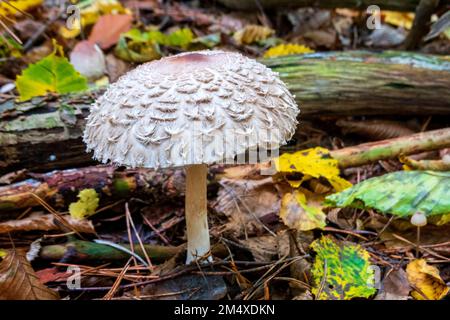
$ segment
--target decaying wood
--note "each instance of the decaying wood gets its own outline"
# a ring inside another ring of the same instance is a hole
[[[108,245],[87,241],[77,240],[73,240],[64,244],[60,244],[43,246],[39,254],[40,259],[58,261],[64,258],[65,261],[78,262],[118,261],[125,260],[131,256],[127,253]],[[182,247],[164,246],[145,244],[144,247],[148,256],[152,261],[159,262],[169,259],[182,250]],[[135,244],[134,249],[136,254],[143,257],[144,255],[141,246]],[[120,245],[126,249],[131,250],[129,243]]]
[[[219,2],[231,9],[246,10],[254,10],[258,9],[258,2],[261,7],[267,9],[271,8],[292,7],[308,7],[331,8],[351,8],[364,10],[371,5],[377,5],[383,10],[408,11],[414,11],[420,0],[256,0],[219,0]],[[442,0],[441,5],[448,5],[450,2],[446,0]]]
[[[182,169],[157,171],[142,169],[121,171],[109,166],[99,166],[86,168],[55,171],[45,174],[29,174],[34,178],[9,185],[0,186],[0,212],[7,212],[39,205],[32,193],[36,194],[49,203],[60,208],[65,208],[67,204],[76,200],[76,196],[80,190],[87,188],[95,188],[100,194],[100,198],[104,197],[109,200],[132,195],[139,195],[147,201],[154,203],[179,200],[181,205],[183,201],[185,184],[185,176]],[[340,167],[345,168],[358,166],[381,160],[450,147],[450,128],[425,132],[397,138],[368,143],[331,151],[331,156],[337,160]],[[271,165],[263,163],[256,166],[252,165],[234,167],[226,169],[226,176],[232,176],[233,169],[239,176],[243,172],[252,171],[259,175],[260,169]],[[223,166],[210,166],[208,180],[210,187],[214,188],[215,183],[224,170]]]
[[[110,166],[98,166],[78,169],[72,169],[52,172],[44,174],[29,174],[33,178],[14,184],[0,187],[0,212],[9,211],[40,205],[33,193],[37,195],[51,205],[57,208],[65,208],[69,202],[77,201],[76,196],[79,191],[86,188],[95,188],[100,195],[100,199],[107,197],[111,199],[134,195],[139,192],[146,201],[157,202],[161,196],[166,201],[184,195],[184,175],[182,170],[167,170],[159,172],[144,169],[120,171]]]
[[[428,151],[446,148],[450,146],[450,128],[425,132],[397,138],[368,143],[336,150],[330,152],[331,156],[338,161],[339,166],[343,168],[360,166],[371,162],[393,158],[403,155],[408,155]]]
[[[301,119],[322,115],[439,115],[450,114],[450,62],[441,57],[401,52],[370,53],[366,52],[337,52],[283,57],[262,61],[267,65],[278,72],[296,98],[301,108]],[[88,115],[90,104],[100,92],[88,94],[89,95],[37,98],[29,102],[18,104],[10,100],[0,105],[0,174],[26,168],[31,171],[45,171],[93,164],[90,154],[85,153],[85,146],[80,138],[85,124],[84,118]]]

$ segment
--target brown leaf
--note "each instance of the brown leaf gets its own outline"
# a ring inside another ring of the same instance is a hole
[[[215,209],[224,214],[229,218],[229,222],[225,226],[226,230],[233,232],[234,235],[238,237],[244,234],[248,234],[262,233],[267,228],[266,224],[274,220],[278,222],[278,214],[280,207],[280,197],[271,177],[260,180],[233,180],[224,178],[221,181],[222,188],[219,192]]]
[[[0,263],[0,300],[55,300],[59,299],[59,295],[54,291],[42,284],[32,267],[30,263],[26,258],[26,251],[22,249],[10,251],[8,255]]]
[[[35,213],[26,218],[18,220],[12,220],[0,223],[0,234],[4,233],[22,231],[37,231],[35,230],[44,231],[61,230],[61,226],[53,214],[48,214],[44,215],[39,213]],[[83,233],[96,233],[92,224],[89,220],[82,220],[74,219],[69,216],[64,216],[65,220],[77,231]]]
[[[110,53],[111,54],[106,55],[106,67],[110,82],[110,83],[114,82],[121,76],[130,70],[130,64],[122,60],[117,58],[114,54]]]
[[[103,49],[107,49],[116,44],[118,41],[121,33],[127,32],[131,27],[132,19],[133,19],[131,15],[124,14],[122,15],[115,15],[110,14],[101,16],[94,26],[88,40],[93,43],[97,44]]]

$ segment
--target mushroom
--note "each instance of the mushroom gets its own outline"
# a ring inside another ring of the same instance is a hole
[[[141,65],[124,75],[116,82],[110,85],[106,92],[94,103],[87,121],[84,137],[88,152],[93,150],[93,157],[104,163],[108,162],[129,167],[163,168],[186,167],[185,211],[187,230],[187,264],[199,258],[206,258],[211,262],[210,243],[207,216],[207,165],[224,161],[243,154],[248,150],[277,148],[291,138],[296,128],[299,110],[293,97],[277,74],[262,64],[238,53],[219,51],[198,51],[179,54]]]
[[[427,219],[426,215],[422,212],[417,212],[412,215],[410,220],[411,224],[417,227],[416,242],[416,254],[417,258],[419,256],[420,238],[420,228],[426,226],[427,224]]]

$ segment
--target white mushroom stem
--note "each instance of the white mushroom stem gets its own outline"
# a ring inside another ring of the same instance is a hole
[[[198,164],[194,165],[186,166],[186,190],[185,209],[187,232],[187,256],[186,265],[202,257],[209,255],[210,245],[209,231],[207,217],[207,164]],[[211,255],[206,261],[212,261]]]

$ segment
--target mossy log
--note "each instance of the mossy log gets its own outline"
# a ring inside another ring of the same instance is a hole
[[[85,263],[92,262],[98,263],[100,261],[120,261],[128,259],[130,256],[128,253],[107,245],[87,241],[77,240],[73,240],[63,244],[49,245],[43,246],[40,251],[39,257],[45,260],[58,261],[64,259],[64,261],[77,262],[81,262]],[[161,262],[172,257],[180,251],[183,247],[164,246],[144,244],[144,247],[147,254],[150,259],[155,262]],[[142,257],[145,256],[141,246],[135,243],[134,248],[136,254]],[[131,251],[131,249],[129,244],[121,244],[121,246]]]
[[[257,0],[259,1],[251,0],[217,0],[222,4],[231,9],[244,10],[258,10],[258,2],[265,9],[292,7],[315,7],[328,9],[337,8],[350,8],[364,10],[371,5],[377,5],[383,10],[408,11],[414,11],[420,0]],[[441,5],[449,5],[450,3],[448,0],[441,0]]]
[[[376,53],[356,51],[351,52],[334,52],[295,56],[290,56],[261,60],[268,66],[278,72],[296,98],[300,106],[302,119],[315,116],[378,115],[450,115],[450,59],[443,57],[402,52],[392,52]],[[0,105],[0,174],[21,169],[40,172],[71,167],[78,167],[93,164],[90,154],[85,153],[85,147],[81,138],[90,104],[102,92],[95,92],[90,94],[61,96],[52,96],[37,98],[25,103],[15,103],[12,99]]]

